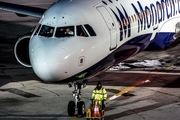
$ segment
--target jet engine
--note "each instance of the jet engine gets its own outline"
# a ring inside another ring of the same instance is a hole
[[[15,56],[18,62],[22,65],[26,67],[31,67],[31,65],[29,55],[29,43],[31,35],[30,33],[28,34],[27,34],[19,38],[15,45],[14,50]]]

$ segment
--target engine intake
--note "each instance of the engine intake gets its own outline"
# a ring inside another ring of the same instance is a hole
[[[31,35],[28,34],[28,35],[23,36],[19,38],[15,45],[14,50],[15,56],[18,62],[22,65],[26,67],[31,67],[31,65],[29,55],[29,43]]]

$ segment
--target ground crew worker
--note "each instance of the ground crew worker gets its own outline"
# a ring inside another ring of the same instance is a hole
[[[94,100],[98,100],[99,102],[98,101],[99,105],[99,107],[100,105],[103,110],[105,106],[104,103],[106,101],[107,97],[106,89],[102,87],[102,86],[101,82],[98,82],[96,87],[93,91],[92,94],[92,99]]]

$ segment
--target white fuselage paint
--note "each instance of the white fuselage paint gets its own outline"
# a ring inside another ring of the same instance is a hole
[[[172,2],[166,3],[168,0],[128,0],[128,2],[123,0],[62,0],[51,6],[45,13],[38,24],[50,26],[55,28],[59,27],[74,26],[74,32],[76,32],[76,25],[82,25],[87,33],[89,37],[85,37],[77,36],[76,34],[72,37],[68,37],[56,38],[54,32],[52,37],[46,37],[38,35],[34,35],[38,27],[36,28],[34,33],[31,38],[30,43],[29,49],[30,55],[30,59],[32,67],[35,72],[42,80],[49,81],[60,81],[71,77],[78,74],[94,65],[105,58],[126,43],[136,37],[142,35],[151,34],[149,41],[153,40],[157,32],[175,32],[175,25],[180,21],[178,20],[180,9],[180,0],[170,0]],[[88,24],[93,28],[96,33],[96,36],[91,36],[87,31],[83,25]],[[78,78],[84,79],[87,73],[85,72],[79,76],[75,76]],[[138,52],[138,49],[136,53],[135,51],[131,56]],[[171,3],[171,7],[167,5]],[[113,64],[109,65],[112,66]]]

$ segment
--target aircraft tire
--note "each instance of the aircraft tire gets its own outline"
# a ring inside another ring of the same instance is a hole
[[[78,102],[78,116],[79,116],[83,117],[85,114],[85,103],[83,101],[79,101],[81,102]]]
[[[68,106],[68,115],[70,116],[74,116],[75,114],[75,102],[73,101],[69,101]]]

